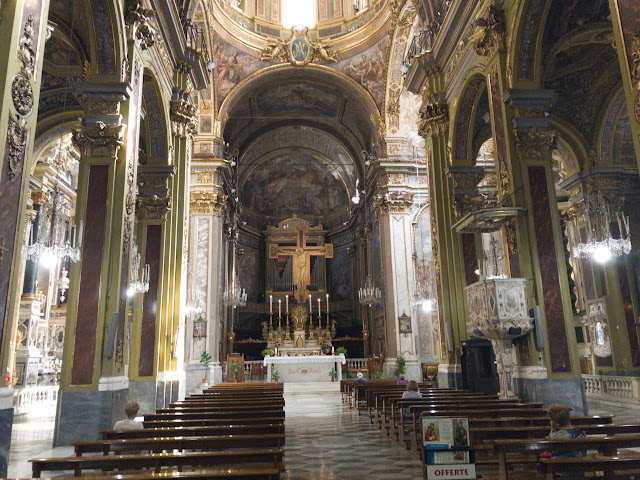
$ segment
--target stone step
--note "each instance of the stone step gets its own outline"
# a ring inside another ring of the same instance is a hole
[[[340,383],[336,381],[337,382],[305,382],[301,383],[287,382],[284,383],[284,395],[314,395],[324,393],[340,393]]]

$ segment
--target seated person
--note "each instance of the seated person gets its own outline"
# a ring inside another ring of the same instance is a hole
[[[566,439],[581,438],[586,436],[583,430],[571,426],[570,415],[571,408],[556,403],[551,405],[548,409],[548,416],[550,420],[551,431],[547,438],[555,440]],[[543,452],[539,458],[544,458],[559,457],[563,458],[582,457],[586,456],[586,451],[571,450],[567,451],[563,451]],[[567,477],[582,477],[581,473],[558,473],[558,476]]]
[[[405,380],[405,376],[404,374],[400,374],[398,379],[396,385],[407,385],[407,381]]]
[[[422,398],[422,394],[419,391],[417,381],[412,380],[407,383],[407,390],[403,394],[402,398],[405,399],[418,398]],[[410,412],[409,408],[403,408],[403,414],[406,418],[410,416]]]
[[[362,372],[358,372],[356,380],[354,382],[354,398],[358,398],[360,403],[365,403],[365,399],[364,397],[366,394],[366,389],[359,387],[362,387],[368,383],[364,377]]]
[[[113,429],[115,431],[123,431],[140,430],[144,428],[143,423],[135,420],[140,407],[138,403],[134,401],[128,401],[125,406],[126,419],[115,422]]]

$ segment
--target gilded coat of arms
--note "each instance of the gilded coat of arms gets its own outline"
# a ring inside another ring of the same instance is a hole
[[[312,42],[309,37],[307,27],[293,27],[291,30],[291,36],[287,41],[281,40],[269,40],[266,47],[261,51],[261,60],[272,60],[277,58],[284,62],[288,62],[296,66],[300,66],[307,65],[312,62],[329,61],[337,62],[337,52],[323,40],[316,42]]]

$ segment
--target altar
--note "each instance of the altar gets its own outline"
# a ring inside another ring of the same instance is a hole
[[[346,360],[344,354],[338,355],[322,355],[273,357],[268,355],[264,359],[264,366],[267,366],[267,378],[271,378],[272,372],[277,370],[280,374],[280,380],[284,382],[292,382],[296,383],[309,382],[330,382],[331,378],[329,373],[333,368],[337,373],[337,381],[342,380],[342,370],[341,365],[346,364]]]

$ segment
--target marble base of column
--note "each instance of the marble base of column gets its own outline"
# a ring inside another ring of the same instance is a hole
[[[0,478],[7,478],[8,465],[11,442],[13,419],[14,419],[13,398],[14,393],[12,389],[8,388],[1,388],[0,391]]]
[[[140,406],[139,415],[142,415],[150,413],[155,413],[156,407],[156,380],[138,380],[130,382],[130,399],[138,402]]]
[[[423,377],[422,373],[422,369],[420,363],[418,359],[414,359],[406,358],[406,370],[405,377],[407,381],[411,380],[415,380],[417,382],[421,382]]]
[[[572,378],[546,378],[542,379],[536,378],[514,378],[514,387],[516,395],[524,402],[542,402],[547,407],[554,403],[559,403],[564,405],[573,409],[572,415],[588,415],[588,408],[585,390],[583,381],[581,377],[574,377]]]
[[[212,385],[211,364],[209,367],[209,372],[206,372],[204,365],[200,363],[191,363],[185,366],[185,390],[187,395],[200,391],[203,385],[203,379],[207,378],[207,385]]]
[[[53,447],[72,445],[73,442],[85,440],[98,440],[102,438],[100,431],[111,429],[116,421],[124,418],[124,408],[129,396],[128,383],[126,388],[119,389],[96,391],[59,391]]]
[[[439,364],[438,369],[438,386],[441,388],[452,388],[463,389],[463,381],[461,365],[457,364],[452,365],[448,364]]]

